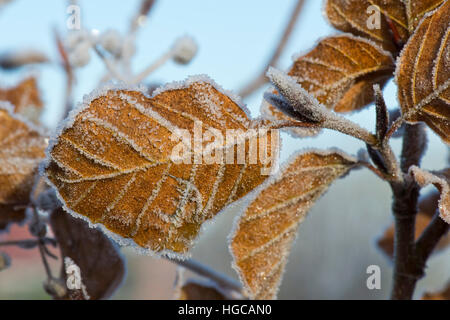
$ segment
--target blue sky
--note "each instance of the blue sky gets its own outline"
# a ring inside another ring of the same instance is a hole
[[[195,38],[199,46],[199,53],[190,65],[182,66],[169,62],[150,76],[146,82],[162,83],[185,79],[188,75],[207,74],[226,89],[238,91],[243,85],[262,69],[281,34],[290,12],[295,4],[295,0],[232,0],[222,1],[200,0],[159,0],[144,27],[139,32],[137,42],[137,53],[133,62],[134,71],[142,70],[169,48],[177,37],[187,34]],[[42,50],[53,58],[57,59],[52,30],[56,28],[61,34],[66,34],[67,0],[15,0],[0,11],[0,51],[21,48],[34,48]],[[110,29],[116,29],[120,32],[125,32],[139,5],[139,0],[99,0],[81,1],[81,23],[88,28],[95,28],[101,32]],[[280,67],[285,70],[290,66],[292,56],[310,49],[318,39],[337,32],[328,25],[322,14],[322,0],[308,0],[281,60]],[[43,120],[51,128],[59,117],[64,91],[64,76],[59,68],[53,65],[37,69],[46,106]],[[352,138],[327,131],[316,138],[297,140],[284,135],[283,159],[295,150],[310,147],[322,148],[336,146],[354,153],[364,145]],[[92,53],[92,62],[87,66],[76,71],[78,81],[75,93],[75,101],[80,102],[84,94],[91,92],[96,86],[104,70],[101,62]],[[432,167],[442,165],[446,148],[432,135],[427,163]],[[374,125],[374,111],[372,106],[349,117],[370,130]],[[264,89],[260,89],[245,101],[254,116],[258,115]],[[17,73],[0,73],[0,84],[14,84],[28,70]],[[387,104],[392,107],[396,106],[395,86],[391,83],[385,90]],[[399,141],[394,141],[394,148],[399,149]]]

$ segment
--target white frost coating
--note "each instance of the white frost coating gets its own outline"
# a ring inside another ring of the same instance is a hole
[[[154,90],[151,97],[154,97],[159,94],[163,92],[180,89],[184,89],[190,86],[195,83],[205,83],[209,84],[215,88],[216,90],[225,95],[229,98],[241,108],[245,113],[251,120],[251,114],[247,107],[243,102],[241,98],[233,92],[228,90],[224,89],[208,76],[204,74],[200,75],[190,76],[183,81],[175,81],[164,85]]]
[[[376,49],[382,54],[389,57],[394,64],[394,60],[391,53],[385,50],[379,45],[370,39],[348,33],[337,33],[335,34],[329,35],[318,39],[312,47],[312,48],[300,52],[292,55],[292,61],[294,62],[298,59],[302,57],[317,47],[317,46],[320,42],[330,38],[342,38],[342,37],[363,42],[368,44],[372,46]]]
[[[269,187],[269,186],[283,178],[284,172],[299,156],[310,153],[318,154],[324,156],[332,154],[337,154],[347,160],[355,163],[355,166],[358,161],[356,158],[351,156],[337,148],[331,148],[327,150],[323,150],[311,148],[308,148],[294,153],[282,164],[278,166],[278,171],[256,188],[239,201],[246,201],[240,213],[235,216],[232,228],[227,238],[229,251],[232,257],[232,267],[238,275],[241,283],[246,283],[245,279],[241,275],[239,267],[237,266],[235,258],[232,252],[232,242],[239,228],[239,222],[246,212],[247,209],[263,190]],[[293,246],[298,236],[297,232],[292,241],[291,247]],[[279,262],[286,264],[289,256],[287,256]],[[280,279],[283,279],[283,275],[287,269],[284,267]],[[277,286],[274,296],[276,297],[279,289]],[[304,217],[299,221],[298,225],[306,218]],[[248,288],[244,288],[248,294]]]
[[[438,204],[439,209],[440,213],[440,217],[450,225],[450,209],[446,204],[450,203],[450,188],[449,181],[442,176],[437,175],[426,171],[416,166],[412,166],[409,170],[409,174],[413,176],[416,182],[422,187],[432,184],[436,187],[440,186],[441,190],[439,190],[441,195]]]

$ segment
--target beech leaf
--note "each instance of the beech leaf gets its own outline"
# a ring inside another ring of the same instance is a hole
[[[412,166],[409,171],[417,183],[422,187],[432,184],[439,190],[441,196],[439,200],[438,207],[440,214],[441,218],[445,221],[450,224],[450,169],[446,169],[442,171],[438,172],[430,172],[423,170],[416,166]]]
[[[25,217],[24,207],[29,203],[30,193],[32,190],[39,164],[45,157],[44,151],[47,145],[45,138],[40,130],[27,122],[19,116],[13,114],[11,106],[5,103],[1,103],[0,106],[0,217],[0,230],[6,228],[10,222],[21,222]]]
[[[24,116],[31,121],[37,123],[39,122],[39,118],[42,111],[43,104],[40,95],[40,94],[35,77],[29,77],[18,84],[14,87],[2,89],[0,87],[0,101],[2,100],[10,102],[14,107],[14,112],[20,114]]]
[[[153,97],[149,97],[138,91],[126,90],[108,90],[100,92],[75,113],[48,150],[49,157],[45,172],[49,180],[55,187],[67,210],[88,219],[122,244],[131,245],[145,253],[156,253],[174,255],[182,259],[193,243],[203,222],[213,217],[230,203],[242,197],[265,180],[273,163],[271,159],[277,155],[278,145],[278,135],[276,131],[269,131],[256,137],[259,147],[266,149],[268,158],[250,159],[250,138],[232,142],[215,140],[211,149],[219,158],[209,164],[204,161],[196,162],[196,156],[205,154],[211,142],[196,136],[196,124],[202,123],[203,131],[212,130],[225,138],[229,129],[247,131],[253,124],[240,105],[209,79],[194,76],[183,83],[177,83],[155,91]],[[184,157],[174,158],[172,153],[181,146],[188,149]],[[183,132],[189,135],[187,140],[173,139],[177,132]],[[237,149],[231,161],[226,157],[227,151]],[[242,159],[238,159],[241,146],[245,148]],[[200,144],[203,151],[196,152],[195,143]],[[185,147],[193,141],[194,148]]]
[[[299,225],[304,219],[307,213],[314,203],[325,191],[332,182],[345,174],[356,165],[356,160],[338,152],[332,151],[310,151],[295,155],[276,176],[270,179],[252,201],[239,219],[231,236],[230,250],[234,260],[234,266],[239,275],[250,298],[255,299],[271,299],[275,298],[287,260],[288,255],[296,234]]]
[[[379,83],[382,87],[391,76],[395,68],[392,56],[374,43],[361,38],[346,34],[323,39],[308,53],[295,59],[293,66],[289,69],[288,74],[309,93],[313,95],[317,100],[328,108],[338,112],[350,112],[360,109],[374,101],[373,85]],[[262,104],[261,112],[265,118],[273,120],[289,120],[289,116],[279,111],[272,105],[266,102]],[[301,136],[314,135],[318,130],[288,129],[293,133]]]
[[[410,122],[423,121],[437,134],[442,138],[445,143],[450,144],[450,19],[450,2],[447,1],[433,13],[428,14],[417,28],[405,47],[398,61],[397,72],[398,94],[403,117]]]
[[[120,285],[124,278],[126,271],[124,261],[116,246],[100,231],[89,227],[89,224],[85,221],[72,217],[61,208],[52,212],[50,216],[50,224],[60,247],[63,258],[70,258],[80,269],[81,282],[85,287],[87,293],[81,297],[86,299],[88,297],[93,300],[109,298]]]

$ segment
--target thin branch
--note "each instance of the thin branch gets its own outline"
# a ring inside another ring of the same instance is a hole
[[[133,77],[134,78],[130,81],[132,84],[136,84],[141,82],[149,75],[153,72],[160,67],[174,56],[174,49],[172,48],[164,54],[149,66],[137,75]]]
[[[450,225],[443,220],[440,216],[438,210],[432,220],[419,238],[416,243],[417,257],[420,264],[424,267],[426,262],[431,254],[438,243],[446,234],[450,230]]]
[[[297,0],[296,5],[291,15],[288,23],[285,28],[282,36],[275,50],[267,63],[260,74],[246,85],[240,90],[239,94],[243,99],[258,89],[268,81],[265,74],[268,67],[277,65],[281,55],[286,46],[294,28],[304,4],[305,0]]]
[[[166,257],[166,259],[193,272],[206,278],[210,279],[224,287],[231,289],[240,293],[242,293],[242,287],[240,283],[224,274],[220,273],[205,265],[197,261],[192,259],[182,260]]]

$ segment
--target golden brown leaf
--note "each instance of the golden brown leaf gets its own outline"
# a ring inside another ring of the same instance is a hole
[[[392,75],[395,68],[393,60],[390,54],[372,43],[360,38],[349,35],[342,35],[327,38],[319,42],[315,48],[306,54],[296,59],[288,74],[292,77],[306,90],[327,107],[337,112],[349,112],[358,110],[374,101],[373,85],[378,82],[382,87]],[[273,120],[287,120],[292,119],[267,102],[262,103],[261,112],[265,118]],[[295,135],[304,136],[317,134],[318,130],[296,128],[288,130]]]
[[[80,269],[81,282],[85,287],[86,293],[80,294],[82,289],[73,290],[69,290],[68,298],[77,299],[105,299],[111,296],[116,289],[120,286],[125,275],[125,266],[124,261],[115,245],[100,231],[89,227],[87,222],[72,217],[61,208],[59,208],[50,214],[50,224],[60,247],[63,258],[70,258]],[[63,275],[67,278],[67,272]]]
[[[11,109],[0,107],[0,213],[0,229],[5,227],[10,222],[19,222],[25,217],[24,212],[24,206],[28,205],[29,199],[39,164],[45,157],[44,151],[46,146],[45,138],[41,134],[38,129],[34,128],[12,114]]]
[[[397,81],[399,89],[399,99],[403,115],[406,120],[412,122],[423,121],[448,144],[450,144],[450,19],[450,2],[446,1],[434,14],[427,16],[417,28],[414,34],[410,39],[402,53],[397,68]]]
[[[136,244],[141,248],[161,253],[186,253],[196,237],[203,222],[217,214],[225,206],[246,194],[264,181],[267,173],[263,169],[273,164],[263,164],[260,157],[253,164],[249,160],[249,141],[244,143],[246,157],[241,164],[236,162],[237,151],[233,162],[224,161],[223,157],[212,163],[180,163],[173,158],[173,152],[180,144],[179,139],[173,139],[175,131],[185,130],[194,138],[195,123],[202,122],[203,132],[214,129],[225,137],[227,129],[246,130],[253,124],[239,105],[206,80],[193,78],[184,84],[157,91],[156,96],[149,98],[138,91],[111,90],[101,94],[86,105],[65,128],[51,149],[49,162],[46,168],[47,177],[56,188],[67,209],[88,218],[92,223],[104,225],[116,239],[125,244]],[[276,130],[258,138],[267,149],[269,157],[275,155],[278,148]],[[223,148],[239,149],[243,142],[237,146],[226,142],[212,149],[218,155]],[[192,149],[184,159],[191,159],[194,155]],[[204,139],[202,144],[204,148],[212,143]]]
[[[450,224],[450,169],[446,169],[442,171],[438,172],[428,172],[419,168],[420,167],[412,166],[410,169],[410,173],[414,178],[417,183],[422,187],[432,184],[438,189],[440,193],[440,197],[438,205],[439,212],[443,220]]]
[[[355,166],[355,160],[336,152],[311,152],[296,155],[290,163],[257,194],[238,221],[236,228],[232,236],[230,249],[234,260],[234,265],[251,299],[275,299],[290,249],[296,234],[299,225],[304,219],[308,211],[314,203],[334,180],[342,176]]]
[[[336,28],[342,31],[352,33],[375,41],[381,45],[387,50],[391,50],[395,49],[394,40],[388,23],[386,18],[381,17],[380,22],[380,28],[369,27],[368,22],[371,16],[375,12],[367,10],[373,5],[377,5],[380,10],[381,15],[390,19],[395,26],[398,33],[402,41],[406,42],[409,37],[406,13],[402,0],[326,0],[325,13],[330,23]]]
[[[408,28],[411,34],[413,32],[420,22],[421,20],[427,13],[432,11],[441,5],[445,0],[406,0],[405,3],[407,17],[408,23]]]
[[[0,89],[0,101],[2,100],[9,101],[14,107],[14,112],[24,115],[28,119],[36,123],[38,122],[42,109],[43,104],[40,95],[36,80],[34,77],[29,77],[14,87],[6,89]]]
[[[440,196],[439,191],[433,191],[424,198],[419,204],[418,213],[416,217],[415,234],[416,241],[432,220],[435,213],[438,208],[438,204]],[[395,229],[393,223],[384,233],[382,236],[377,242],[378,247],[386,254],[388,258],[393,259],[394,249],[394,239]],[[434,253],[446,248],[450,245],[450,234],[447,234],[440,240],[435,249]]]
[[[421,298],[424,300],[450,300],[450,283],[449,283],[446,288],[445,287],[442,291],[434,293],[425,293],[423,297]]]

